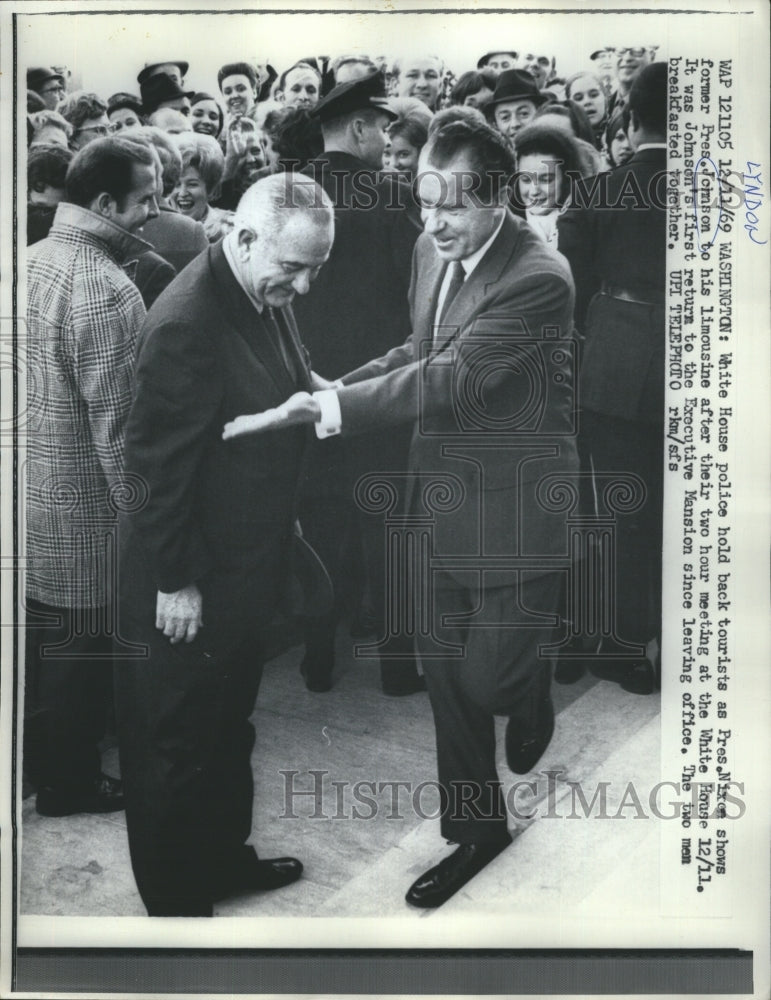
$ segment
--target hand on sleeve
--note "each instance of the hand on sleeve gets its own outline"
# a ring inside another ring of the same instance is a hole
[[[251,433],[255,433],[298,425],[315,423],[321,417],[321,410],[316,398],[305,392],[300,392],[295,394],[279,407],[255,414],[239,416],[225,425],[222,436],[225,440]]]

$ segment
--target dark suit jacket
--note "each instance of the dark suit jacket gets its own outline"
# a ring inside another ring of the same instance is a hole
[[[147,490],[147,498],[121,525],[122,595],[154,605],[156,591],[173,592],[196,581],[204,595],[203,617],[207,627],[216,624],[212,606],[235,616],[246,613],[257,592],[268,600],[285,576],[295,516],[298,473],[307,438],[306,428],[249,436],[228,443],[220,440],[224,424],[239,414],[277,406],[299,388],[310,390],[309,372],[290,308],[280,311],[297,375],[293,380],[254,307],[234,277],[219,242],[198,258],[167,287],[150,311],[140,336],[135,395],[126,430],[126,473]]]
[[[142,230],[142,238],[151,244],[156,252],[169,262],[178,273],[197,256],[207,248],[209,244],[203,225],[169,208],[162,205],[158,217],[147,221]]]
[[[664,307],[666,260],[666,149],[646,149],[636,153],[628,163],[607,174],[607,195],[602,202],[570,210],[559,221],[559,247],[568,259],[576,283],[578,300],[587,310],[586,320],[578,319],[587,338],[581,368],[581,407],[627,419],[662,420],[664,376]],[[621,289],[645,302],[654,302],[660,305],[648,307],[605,297],[594,298],[604,285]]]
[[[410,294],[413,334],[403,346],[347,375],[339,395],[343,435],[405,422],[414,424],[409,460],[410,471],[420,474],[452,473],[461,480],[462,503],[436,518],[435,551],[438,556],[477,556],[481,553],[546,557],[536,565],[535,575],[551,571],[549,556],[565,555],[564,513],[547,512],[535,493],[543,475],[575,471],[577,463],[572,424],[573,401],[572,340],[573,285],[565,259],[551,251],[526,223],[507,213],[500,233],[446,311],[435,357],[425,359],[425,345],[431,341],[437,298],[446,267],[427,234],[420,237],[415,250]],[[407,500],[414,512],[422,514],[420,492],[424,483],[417,482]],[[495,573],[495,587],[516,583],[516,574],[510,570]],[[462,585],[468,585],[468,576],[452,568],[451,575]]]
[[[332,151],[312,161],[303,172],[317,180],[335,204],[335,238],[330,257],[307,294],[294,301],[295,315],[314,370],[332,380],[403,343],[411,331],[408,298],[413,247],[421,231],[409,186],[394,174],[381,176],[352,155]],[[312,503],[320,495],[340,498],[341,505],[351,501],[353,484],[361,473],[371,468],[403,467],[408,443],[407,435],[391,433],[371,433],[365,440],[312,443],[306,486]],[[303,520],[313,535],[312,514],[304,510]]]
[[[402,343],[410,333],[408,298],[413,248],[421,230],[418,220],[410,211],[412,200],[409,187],[394,175],[380,176],[355,157],[341,152],[331,152],[313,161],[304,172],[315,179],[324,189],[335,205],[335,238],[330,257],[307,294],[295,302],[295,314],[314,369],[323,377],[333,379]]]

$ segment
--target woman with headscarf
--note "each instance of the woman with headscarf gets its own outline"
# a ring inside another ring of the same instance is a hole
[[[512,199],[514,209],[524,215],[529,225],[554,249],[558,249],[558,218],[568,207],[572,178],[580,174],[580,157],[576,141],[567,131],[544,122],[537,121],[519,130],[514,139],[514,147],[517,163]]]

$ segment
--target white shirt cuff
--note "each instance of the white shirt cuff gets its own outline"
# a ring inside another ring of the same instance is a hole
[[[314,424],[317,437],[321,439],[335,435],[340,434],[342,421],[341,412],[337,391],[331,389],[317,391],[312,394],[319,404],[321,412],[320,420]]]

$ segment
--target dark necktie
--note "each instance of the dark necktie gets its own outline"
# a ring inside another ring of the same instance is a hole
[[[296,366],[292,358],[285,334],[278,318],[271,307],[266,307],[263,312],[263,318],[269,334],[278,353],[293,382],[297,383],[297,371]]]
[[[460,261],[453,261],[450,266],[451,268],[451,279],[442,306],[441,312],[436,325],[441,326],[448,309],[464,282],[465,278],[465,272]]]

